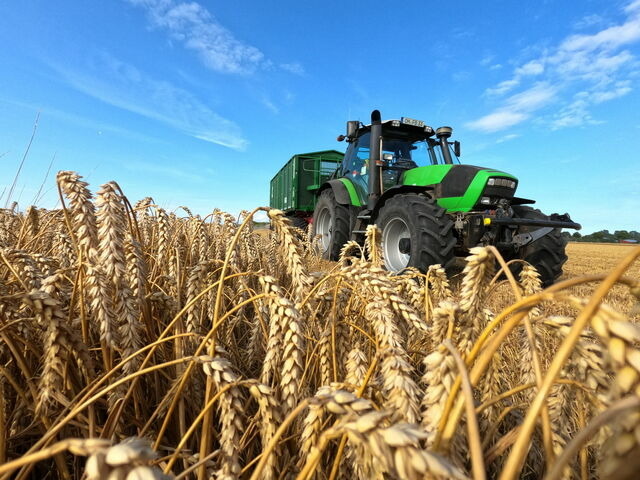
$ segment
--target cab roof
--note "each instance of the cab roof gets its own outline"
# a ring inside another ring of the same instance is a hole
[[[417,141],[426,139],[434,134],[433,128],[425,124],[421,126],[404,123],[402,119],[390,119],[381,121],[383,135],[386,135],[395,138],[399,138],[411,141]],[[363,124],[357,131],[356,138],[358,138],[371,130],[371,124]]]

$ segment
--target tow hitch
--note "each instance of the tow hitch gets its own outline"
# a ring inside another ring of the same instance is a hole
[[[512,239],[513,245],[517,248],[524,246],[544,236],[553,231],[553,227],[542,227],[542,228],[529,232],[514,235]]]
[[[559,214],[553,214],[547,219],[535,219],[494,216],[487,215],[483,216],[483,224],[487,227],[492,225],[511,226],[535,226],[540,227],[538,229],[513,235],[511,242],[502,245],[503,247],[514,248],[518,249],[535,241],[547,235],[557,228],[581,229],[581,225],[572,221],[568,214],[561,215]]]
[[[568,214],[561,215],[557,214],[553,214],[547,219],[534,219],[505,217],[499,217],[487,215],[483,217],[485,226],[493,225],[516,226],[535,226],[544,227],[573,229],[580,230],[582,226],[578,223],[572,222]]]

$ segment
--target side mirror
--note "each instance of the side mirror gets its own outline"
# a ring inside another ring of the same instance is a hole
[[[359,121],[348,121],[347,124],[347,134],[346,136],[351,138],[355,137],[359,126]]]
[[[454,152],[457,157],[460,157],[461,153],[460,152],[460,143],[459,141],[455,141],[453,142],[454,146]]]

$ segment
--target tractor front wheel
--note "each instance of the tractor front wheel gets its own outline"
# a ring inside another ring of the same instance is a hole
[[[350,234],[350,215],[348,206],[337,203],[331,187],[321,192],[316,205],[313,216],[313,237],[319,237],[320,250],[323,258],[336,261],[339,259],[340,251],[343,245],[348,241]]]
[[[454,249],[456,242],[453,233],[453,222],[444,209],[440,207],[431,199],[419,194],[410,193],[395,196],[386,201],[375,223],[382,230],[382,247],[385,267],[391,271],[401,271],[408,267],[414,267],[425,273],[430,265],[439,264],[448,269],[452,266],[454,259]]]
[[[560,229],[555,229],[546,235],[521,248],[517,253],[516,257],[526,261],[536,268],[539,274],[543,286],[546,287],[552,284],[561,276],[564,263],[568,260],[565,252],[566,240],[562,237]],[[524,206],[513,206],[514,217],[518,218],[547,220],[549,217],[545,215],[539,210]],[[523,233],[535,230],[540,227],[530,226],[524,226],[518,229],[518,233]],[[522,265],[516,263],[512,269],[514,273],[519,274]]]

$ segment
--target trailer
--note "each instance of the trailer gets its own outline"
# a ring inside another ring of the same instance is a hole
[[[326,150],[322,151],[296,154],[284,165],[272,179],[270,185],[270,207],[282,210],[291,220],[294,226],[301,228],[305,228],[311,220],[317,199],[316,191],[330,178],[342,162],[344,154],[336,150]]]

